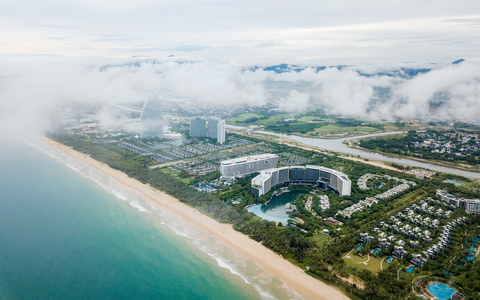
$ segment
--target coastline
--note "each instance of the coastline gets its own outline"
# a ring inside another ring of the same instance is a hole
[[[43,140],[50,146],[60,150],[66,154],[74,158],[82,161],[93,167],[124,185],[136,190],[149,199],[161,206],[169,210],[185,224],[198,228],[223,243],[236,250],[242,257],[253,261],[269,275],[280,279],[302,297],[306,299],[350,299],[339,290],[320,281],[308,275],[299,267],[294,265],[269,249],[245,235],[234,230],[232,225],[220,223],[213,219],[201,213],[197,210],[160,191],[127,176],[125,173],[111,168],[107,165],[95,160],[89,156],[74,150],[64,145],[47,138]]]

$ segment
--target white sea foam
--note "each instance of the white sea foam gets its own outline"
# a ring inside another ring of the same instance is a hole
[[[172,223],[168,224],[168,227],[177,235],[189,238],[191,239],[192,237],[188,234],[182,231],[178,228],[172,224],[170,224]]]
[[[65,165],[72,170],[73,170],[78,173],[82,173],[80,170],[71,164],[67,162],[64,162]]]
[[[289,287],[285,284],[285,282],[281,281],[283,282],[282,287],[289,292],[291,296],[290,295],[290,299],[305,299],[299,295],[295,290]]]
[[[208,254],[208,255],[215,258],[218,266],[219,266],[222,268],[228,269],[229,270],[231,274],[236,275],[242,278],[246,284],[251,284],[247,279],[225,262],[220,259],[220,258],[212,256],[214,255],[209,253]]]
[[[129,202],[130,206],[136,209],[141,212],[145,212],[149,211],[138,203],[134,201],[130,201],[132,202]]]
[[[254,286],[256,290],[260,293],[261,297],[265,299],[278,299],[275,296],[263,290],[259,285],[255,284]]]
[[[111,189],[108,191],[116,197],[122,200],[127,200],[127,197],[123,194],[117,190],[113,189]]]

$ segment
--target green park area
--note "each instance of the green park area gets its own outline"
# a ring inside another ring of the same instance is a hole
[[[373,133],[385,131],[384,124],[369,123],[365,123],[359,120],[352,118],[339,117],[322,115],[298,114],[273,114],[260,112],[258,113],[243,113],[231,118],[227,120],[227,123],[242,126],[264,126],[265,130],[288,134],[294,134],[307,137],[311,137],[334,138]]]
[[[382,270],[380,265],[383,264],[383,269],[389,266],[384,260],[382,264],[382,258],[377,258],[373,256],[367,255],[361,257],[353,252],[349,254],[347,253],[343,254],[343,259],[346,265],[357,268],[362,269],[368,270],[375,274]]]
[[[319,246],[323,246],[324,244],[324,243],[328,242],[331,238],[325,235],[321,234],[317,234],[311,237],[310,238],[310,239],[316,242]]]

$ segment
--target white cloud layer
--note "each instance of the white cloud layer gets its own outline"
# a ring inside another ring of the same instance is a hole
[[[346,67],[331,67],[318,71],[313,67],[281,73],[266,71],[262,68],[255,69],[235,63],[225,63],[198,59],[192,60],[118,60],[114,61],[61,59],[2,59],[0,63],[0,117],[3,126],[13,124],[34,129],[44,128],[48,122],[46,116],[61,103],[68,101],[92,103],[117,103],[143,100],[152,93],[194,103],[211,103],[229,105],[245,104],[254,105],[270,104],[283,111],[298,112],[311,108],[322,108],[327,112],[370,119],[393,119],[399,117],[405,118],[424,115],[435,109],[437,117],[460,120],[479,118],[480,104],[480,60],[470,60],[457,64],[422,65],[432,71],[410,78],[406,73],[409,68],[422,66],[417,64],[406,64],[384,67],[377,65]]]

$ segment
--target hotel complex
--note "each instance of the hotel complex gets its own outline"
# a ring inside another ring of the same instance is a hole
[[[258,155],[236,158],[230,160],[222,161],[220,167],[220,171],[223,178],[234,178],[253,173],[260,172],[260,171],[274,168],[277,166],[278,158],[277,154],[261,154],[263,155]]]
[[[330,188],[336,191],[342,196],[350,196],[351,192],[351,182],[347,175],[341,172],[332,169],[316,166],[309,165],[305,166],[294,166],[270,169],[261,172],[261,174],[252,179],[252,185],[251,189],[253,194],[258,197],[269,192],[273,186],[286,183],[305,184],[310,184],[322,188]]]
[[[218,143],[223,144],[225,141],[225,120],[215,117],[211,117],[207,118],[203,117],[195,117],[190,117],[190,137],[208,137],[217,141]]]

